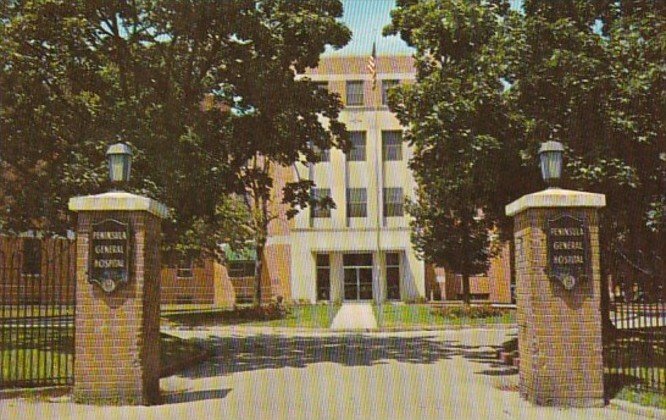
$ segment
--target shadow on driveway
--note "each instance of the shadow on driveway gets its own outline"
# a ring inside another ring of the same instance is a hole
[[[369,366],[385,364],[391,361],[414,364],[431,364],[456,357],[463,357],[475,363],[482,363],[487,369],[474,373],[491,376],[515,375],[518,371],[502,364],[494,357],[499,346],[464,346],[455,341],[445,341],[435,336],[415,336],[406,337],[365,335],[361,334],[338,336],[284,336],[265,334],[247,336],[211,337],[194,341],[210,350],[214,355],[211,359],[200,365],[181,372],[178,376],[190,378],[204,378],[265,369],[296,368],[304,368],[311,364],[327,362],[348,366]]]
[[[179,392],[181,391],[163,393],[162,398],[162,404],[176,404],[215,399],[220,399],[225,398],[232,389],[215,389],[214,390],[192,391]]]

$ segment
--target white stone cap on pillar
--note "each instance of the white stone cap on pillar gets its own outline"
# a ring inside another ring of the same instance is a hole
[[[586,192],[556,188],[550,188],[545,190],[523,196],[505,207],[506,216],[514,216],[530,208],[550,208],[573,207],[602,208],[606,206],[606,199],[604,194]]]
[[[146,197],[124,192],[109,192],[103,194],[73,197],[69,201],[69,209],[74,212],[87,211],[145,211],[163,219],[168,216],[168,211],[165,205],[155,200]]]

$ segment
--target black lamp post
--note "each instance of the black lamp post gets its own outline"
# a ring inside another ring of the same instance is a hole
[[[547,184],[549,188],[555,188],[559,187],[560,178],[561,178],[564,147],[561,143],[554,141],[548,141],[541,144],[539,152],[541,172],[542,172],[542,177]]]
[[[115,185],[120,185],[129,181],[130,175],[132,156],[132,152],[129,146],[123,143],[116,143],[109,147],[106,153],[108,159],[109,173],[110,181]]]

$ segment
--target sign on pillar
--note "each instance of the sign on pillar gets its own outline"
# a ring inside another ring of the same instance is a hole
[[[566,290],[572,290],[579,282],[588,280],[591,274],[591,263],[589,231],[586,220],[573,217],[568,214],[562,214],[548,221],[546,232],[548,251],[547,255],[548,261],[547,271],[549,278],[558,280]]]
[[[159,277],[160,269],[159,252],[161,221],[168,214],[165,206],[149,198],[122,192],[112,192],[98,195],[70,198],[69,209],[77,213],[77,267],[74,397],[75,401],[84,403],[129,405],[133,404],[146,405],[159,403],[160,352],[159,347],[159,308],[160,296]]]
[[[89,267],[89,282],[98,284],[105,292],[110,293],[122,286],[127,284],[130,274],[129,270],[131,259],[130,251],[131,245],[131,232],[128,224],[115,220],[108,219],[92,225],[91,233]]]
[[[602,406],[604,402],[601,320],[601,300],[598,221],[598,209],[605,206],[605,195],[550,188],[549,189],[522,197],[506,207],[506,215],[514,217],[514,226],[517,316],[520,360],[519,374],[521,395],[535,404],[565,406]]]

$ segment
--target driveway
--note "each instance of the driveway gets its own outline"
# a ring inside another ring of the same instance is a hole
[[[557,419],[628,419],[640,418],[611,408],[595,409],[560,409],[534,406],[522,400],[516,390],[518,371],[497,363],[493,353],[501,343],[516,334],[510,329],[482,329],[397,333],[277,332],[271,329],[249,328],[210,328],[197,330],[169,330],[170,334],[197,340],[215,351],[215,357],[201,365],[161,380],[165,404],[151,407],[99,407],[73,404],[65,398],[53,401],[11,400],[0,401],[0,418],[110,419],[121,418],[173,419],[206,418],[255,419],[435,419],[518,419],[522,418]]]

